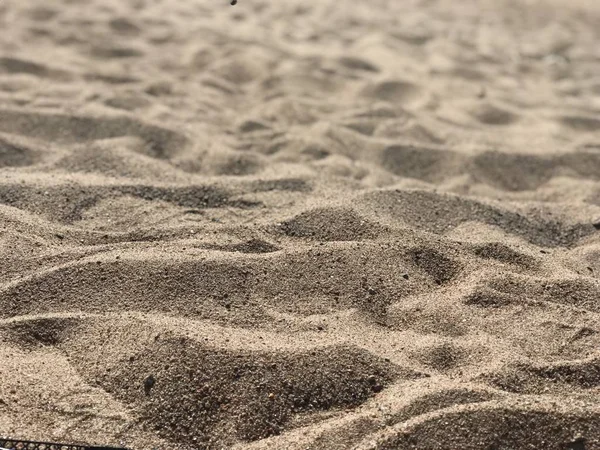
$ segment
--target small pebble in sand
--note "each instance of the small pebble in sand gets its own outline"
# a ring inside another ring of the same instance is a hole
[[[150,392],[153,387],[155,384],[155,379],[153,375],[149,375],[144,381],[144,390],[146,395],[150,395]]]

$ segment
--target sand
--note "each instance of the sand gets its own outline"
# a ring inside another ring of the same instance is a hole
[[[372,0],[356,2],[240,0],[234,8],[225,0],[4,0],[0,6],[0,436],[122,446],[134,449],[328,449],[600,449],[600,5],[597,1],[519,0]]]

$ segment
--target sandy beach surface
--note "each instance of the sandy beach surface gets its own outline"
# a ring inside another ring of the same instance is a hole
[[[236,449],[241,450],[529,449],[600,450],[600,2],[583,0],[371,0],[348,2],[328,0],[240,0],[234,8],[225,0],[2,0],[0,10],[0,435],[37,440],[124,446],[136,450]]]

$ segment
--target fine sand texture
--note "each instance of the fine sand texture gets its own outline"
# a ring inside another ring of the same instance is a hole
[[[223,0],[1,0],[0,11],[0,435],[25,439],[122,446],[136,450],[249,449],[330,450],[445,449],[449,450],[600,449],[600,3],[596,0],[240,0],[235,7]]]

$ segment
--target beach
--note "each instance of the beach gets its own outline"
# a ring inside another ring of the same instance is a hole
[[[362,2],[241,0],[233,7],[228,0],[8,0],[0,3],[0,394],[0,436],[30,440],[120,446],[134,450],[259,449],[321,450],[462,449],[600,449],[600,3],[586,0],[371,0]]]

